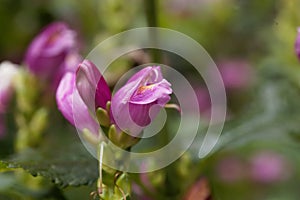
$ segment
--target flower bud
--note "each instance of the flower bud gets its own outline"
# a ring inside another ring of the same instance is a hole
[[[78,89],[78,91],[81,97],[92,113],[96,111],[94,110],[98,108],[106,109],[107,102],[111,100],[111,93],[109,88],[104,78],[99,71],[95,65],[91,62],[87,60],[84,60],[79,66],[76,75],[76,85]]]
[[[61,22],[57,22],[49,25],[33,40],[28,49],[26,54],[25,61],[30,71],[34,74],[38,76],[43,79],[51,80],[55,77],[56,73],[60,71],[59,69],[62,65],[65,60],[66,56],[71,52],[76,50],[77,46],[75,38],[76,34],[73,30],[69,29],[67,25]]]
[[[64,61],[59,68],[52,80],[50,85],[52,90],[55,91],[57,88],[59,84],[61,79],[66,72],[70,72],[75,73],[78,68],[78,66],[82,61],[82,57],[76,52],[72,52],[67,55]]]
[[[139,142],[140,138],[136,137],[133,137],[124,132],[118,132],[116,127],[115,125],[111,125],[108,132],[108,136],[111,142],[112,142],[119,147],[126,149],[134,145]]]
[[[56,94],[56,99],[58,108],[66,119],[73,125],[77,127],[78,129],[82,131],[86,129],[92,133],[97,136],[99,132],[99,128],[98,124],[91,116],[89,112],[87,107],[79,95],[75,83],[75,73],[67,72],[62,79],[58,87]]]
[[[170,99],[170,94],[172,93],[171,84],[167,80],[163,79],[161,71],[159,66],[154,67],[147,67],[132,76],[122,88],[118,90],[112,99],[111,105],[111,109],[113,120],[117,127],[123,131],[133,136],[137,136],[142,130],[146,126],[150,124],[152,119],[157,116],[160,110]]]

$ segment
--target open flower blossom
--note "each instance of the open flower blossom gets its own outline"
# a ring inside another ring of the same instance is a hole
[[[78,46],[76,39],[76,32],[72,30],[65,24],[61,22],[56,22],[49,25],[33,40],[28,49],[26,54],[25,61],[26,65],[32,73],[43,79],[51,80],[55,79],[57,75],[61,76],[63,71],[69,69],[64,69],[66,58],[71,54],[76,54]],[[77,62],[73,71],[78,64]]]
[[[170,100],[170,94],[172,93],[171,84],[167,80],[163,79],[160,67],[158,65],[153,67],[147,67],[143,69],[131,77],[123,87],[118,90],[112,99],[111,106],[113,121],[121,130],[131,135],[136,136],[141,132],[143,128],[151,123],[151,119],[155,118],[159,112],[162,107]]]
[[[123,132],[136,135],[140,133],[144,127],[151,123],[151,119],[155,117],[163,106],[170,100],[170,94],[172,93],[171,84],[162,77],[160,67],[146,67],[131,77],[125,85],[120,89],[116,93],[113,97],[105,80],[94,64],[92,62],[85,60],[79,66],[76,74],[69,72],[64,75],[57,90],[56,98],[59,109],[67,120],[81,130],[85,128],[97,136],[99,129],[99,124],[96,122],[94,113],[100,108],[106,112],[109,117],[109,125],[114,125],[118,130],[116,134]],[[110,111],[107,104],[111,101]]]
[[[295,44],[295,50],[299,60],[300,60],[300,27],[298,27],[298,31]]]

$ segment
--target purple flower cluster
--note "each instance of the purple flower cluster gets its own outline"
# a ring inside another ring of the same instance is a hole
[[[157,66],[144,68],[129,79],[127,83],[112,97],[110,90],[104,78],[93,63],[87,60],[81,61],[81,57],[78,52],[78,43],[76,39],[76,32],[72,30],[65,24],[61,22],[55,22],[46,27],[31,43],[26,53],[25,62],[30,72],[35,75],[43,82],[49,85],[56,90],[56,99],[59,110],[68,121],[82,131],[87,130],[97,137],[99,134],[99,124],[111,128],[113,124],[115,134],[127,133],[133,136],[137,136],[151,121],[158,114],[160,110],[170,99],[170,95],[172,91],[170,83],[163,78],[160,68]]]
[[[93,63],[85,59],[79,66],[76,73],[66,73],[62,79],[56,93],[56,98],[59,109],[67,120],[81,130],[87,129],[96,136],[99,131],[99,126],[93,115],[99,108],[107,113],[110,122],[108,126],[115,125],[118,133],[123,132],[136,136],[141,132],[144,127],[151,123],[151,120],[157,115],[159,111],[170,99],[170,94],[172,93],[171,84],[162,77],[162,74],[159,66],[147,67],[141,70],[130,78],[124,86],[118,90],[112,98],[110,90],[105,80]]]

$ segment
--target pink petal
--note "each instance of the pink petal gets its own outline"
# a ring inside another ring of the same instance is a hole
[[[106,108],[106,103],[111,100],[111,94],[108,86],[104,78],[99,71],[95,65],[91,62],[87,60],[84,60],[79,66],[76,77],[76,85],[78,89],[79,93],[83,100],[90,110],[92,112],[94,112],[96,107]]]

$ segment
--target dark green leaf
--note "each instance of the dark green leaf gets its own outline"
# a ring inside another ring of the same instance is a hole
[[[21,168],[28,172],[34,176],[42,176],[49,179],[61,187],[72,186],[77,186],[91,184],[98,178],[97,159],[92,158],[90,154],[86,151],[80,142],[76,141],[71,140],[67,145],[55,145],[57,146],[50,145],[43,149],[36,150],[30,149],[16,155],[11,156],[10,158],[2,161],[0,161],[0,170],[5,170]],[[69,144],[71,141],[75,143]]]

